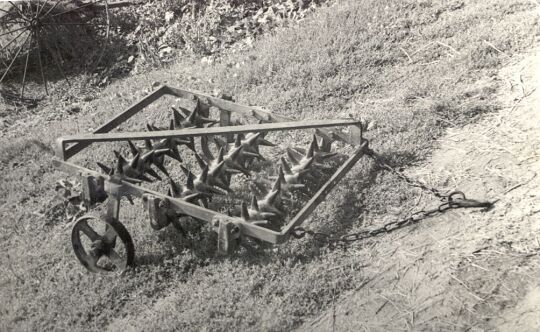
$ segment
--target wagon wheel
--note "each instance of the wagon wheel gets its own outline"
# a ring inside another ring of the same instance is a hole
[[[62,78],[70,85],[67,74],[75,69],[93,70],[102,58],[109,36],[108,0],[79,1],[59,0],[25,0],[0,2],[0,82],[10,83],[14,86],[20,85],[20,97],[24,96],[25,89],[31,82],[36,86],[43,85],[46,94],[49,93],[49,80],[54,81],[58,78]]]
[[[100,219],[93,216],[83,216],[77,220],[72,230],[72,243],[75,254],[81,263],[91,272],[101,272],[122,271],[132,265],[134,260],[134,247],[132,239],[125,227],[118,221],[106,223]]]

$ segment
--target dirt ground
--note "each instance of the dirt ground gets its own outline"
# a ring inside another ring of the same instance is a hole
[[[494,78],[508,83],[508,89],[498,96],[505,107],[476,123],[460,128],[451,128],[439,141],[440,145],[426,164],[408,171],[409,175],[436,187],[463,190],[470,198],[498,200],[490,212],[479,209],[455,210],[383,237],[371,249],[363,272],[368,280],[349,294],[338,299],[330,310],[315,320],[303,326],[301,330],[336,331],[399,331],[404,330],[425,331],[540,331],[540,176],[540,118],[538,114],[540,102],[540,50],[537,49],[524,57],[508,59],[508,65]],[[419,207],[433,205],[433,199],[425,196],[419,203]]]

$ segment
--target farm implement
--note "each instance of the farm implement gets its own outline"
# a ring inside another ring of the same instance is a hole
[[[57,140],[55,167],[79,178],[82,188],[82,198],[88,208],[103,203],[107,211],[100,217],[86,215],[75,221],[72,232],[72,245],[77,258],[89,270],[94,272],[121,271],[134,263],[134,244],[128,231],[119,219],[122,197],[132,203],[137,197],[142,203],[151,227],[158,231],[171,225],[183,232],[182,222],[187,220],[210,227],[217,235],[217,253],[225,256],[247,241],[281,243],[288,239],[368,150],[368,141],[362,137],[362,122],[353,119],[321,120],[295,120],[269,112],[258,107],[239,105],[225,96],[221,98],[167,86],[161,86],[91,133],[62,137]],[[104,143],[122,147],[114,151],[114,162],[100,160],[94,163],[96,170],[80,166],[69,160],[91,145],[100,145]],[[167,98],[173,98],[184,106],[168,106],[166,113],[161,107],[145,117],[146,131],[132,132],[123,131],[130,119]],[[310,142],[302,147],[285,146],[287,142],[302,141]],[[161,126],[151,122],[158,118],[163,120]]]

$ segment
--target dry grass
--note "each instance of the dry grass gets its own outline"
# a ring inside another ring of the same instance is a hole
[[[148,73],[118,82],[105,89],[95,101],[82,103],[81,113],[69,115],[56,110],[61,103],[53,103],[39,110],[38,119],[46,112],[59,113],[59,118],[45,123],[34,123],[28,118],[11,127],[3,136],[0,190],[1,265],[6,270],[0,278],[1,296],[0,316],[4,329],[38,330],[43,329],[90,330],[131,328],[137,330],[167,329],[190,330],[287,330],[299,326],[333,304],[336,298],[365,285],[367,289],[375,283],[392,284],[392,280],[380,279],[379,261],[392,254],[394,245],[406,232],[395,234],[384,248],[373,250],[374,240],[343,251],[327,249],[308,239],[254,252],[242,251],[229,258],[217,259],[212,256],[213,245],[211,237],[193,238],[189,249],[171,229],[157,233],[150,230],[138,207],[122,210],[122,218],[135,240],[138,266],[124,276],[97,276],[86,273],[73,256],[69,241],[70,225],[51,212],[54,182],[65,175],[52,169],[50,154],[28,140],[37,137],[44,145],[50,145],[56,137],[94,128],[147,92],[155,81],[211,92],[219,89],[235,95],[240,102],[262,105],[279,113],[301,118],[361,117],[371,122],[372,147],[385,154],[390,163],[407,166],[425,158],[446,126],[467,124],[482,113],[497,109],[500,105],[490,97],[499,86],[495,73],[507,54],[511,56],[531,45],[536,24],[531,2],[494,0],[480,2],[416,1],[394,1],[383,4],[377,1],[345,2],[320,12],[297,28],[278,31],[261,39],[250,52],[225,55],[213,65],[179,60],[171,69]],[[375,170],[368,161],[360,163],[317,211],[308,223],[310,228],[342,234],[407,214],[417,203],[417,193],[387,174]],[[397,326],[413,326],[415,312],[423,309],[416,301],[399,304],[394,298],[405,290],[395,288],[384,295],[387,307],[395,304],[404,316],[390,317]],[[77,160],[83,164],[91,164],[94,154],[104,153],[109,147],[97,146]],[[402,251],[404,265],[424,253]],[[142,121],[132,123],[133,129],[142,126]]]

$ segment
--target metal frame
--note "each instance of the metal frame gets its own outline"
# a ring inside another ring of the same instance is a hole
[[[368,141],[362,137],[362,122],[353,119],[337,120],[309,120],[295,121],[289,118],[271,113],[258,107],[240,105],[234,102],[192,91],[165,86],[161,86],[100,127],[92,134],[85,134],[62,137],[57,139],[56,158],[53,162],[55,167],[70,174],[82,176],[84,187],[88,187],[88,179],[92,178],[103,184],[105,192],[112,197],[109,204],[113,204],[109,210],[115,215],[107,218],[117,218],[121,198],[128,195],[145,199],[151,198],[167,201],[167,209],[210,223],[218,234],[218,252],[227,253],[234,249],[235,239],[244,235],[272,243],[281,243],[287,240],[294,228],[304,222],[310,214],[324,199],[327,195],[366,152],[368,148]],[[231,217],[217,212],[143,187],[119,180],[113,176],[105,175],[66,161],[93,143],[127,140],[137,140],[219,135],[230,137],[233,133],[258,132],[305,129],[314,128],[318,136],[323,138],[323,147],[329,147],[332,141],[339,140],[357,147],[355,151],[339,168],[280,232],[272,230],[249,223],[238,217]],[[207,107],[218,107],[220,114],[220,127],[126,133],[108,133],[164,95],[170,95],[182,98],[197,100]],[[261,124],[251,125],[229,126],[232,113],[238,113],[244,116],[250,116],[266,122]],[[347,134],[336,127],[350,127]]]

